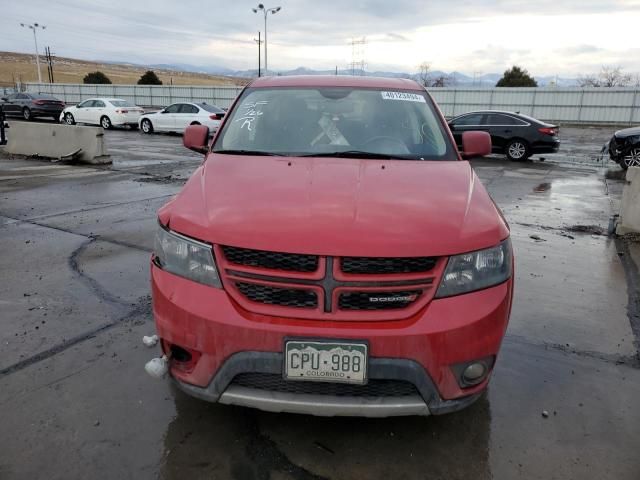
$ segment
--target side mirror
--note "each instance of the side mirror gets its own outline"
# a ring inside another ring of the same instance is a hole
[[[159,113],[163,114],[167,113],[166,109],[163,109],[158,112]]]
[[[8,98],[6,97],[1,97],[1,100],[4,101],[8,101]]]
[[[480,131],[467,131],[462,133],[462,141],[463,151],[461,152],[462,158],[466,159],[474,157],[482,157],[490,154],[492,150],[492,145],[491,138],[488,132]]]
[[[209,128],[203,125],[190,125],[185,128],[183,139],[183,145],[190,150],[200,153],[206,154],[209,149],[208,145],[209,135]]]

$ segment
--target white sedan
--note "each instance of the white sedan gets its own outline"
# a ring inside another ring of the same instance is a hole
[[[140,117],[139,124],[142,132],[149,134],[155,131],[182,133],[187,126],[192,125],[203,125],[209,127],[211,132],[215,132],[219,126],[222,118],[225,114],[224,110],[216,106],[205,103],[184,103],[175,103],[157,112],[148,113]]]
[[[127,125],[134,129],[138,129],[138,120],[145,110],[126,100],[110,98],[93,98],[84,101],[76,105],[65,108],[60,115],[60,121],[70,125],[78,123],[100,125],[105,129],[109,129],[113,126],[123,126]]]

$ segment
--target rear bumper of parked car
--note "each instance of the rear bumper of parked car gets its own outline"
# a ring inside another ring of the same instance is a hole
[[[165,354],[174,346],[186,350],[192,358],[186,362],[170,360],[170,373],[180,388],[192,395],[209,401],[253,407],[265,410],[324,415],[384,416],[441,414],[461,409],[473,403],[485,389],[490,375],[477,385],[463,389],[452,366],[489,358],[492,366],[501,344],[511,309],[512,280],[488,289],[454,297],[434,300],[410,318],[386,322],[374,321],[322,321],[266,316],[247,311],[231,299],[225,291],[189,281],[166,272],[152,264],[153,311],[157,328]],[[375,396],[333,395],[276,387],[280,383],[293,384],[282,379],[284,341],[291,338],[366,340],[369,345],[369,381],[391,381],[408,382],[415,387],[412,394]]]
[[[63,110],[63,107],[55,107],[39,106],[30,107],[31,116],[34,117],[48,116],[58,118]]]
[[[117,126],[138,126],[139,120],[140,115],[118,114],[113,114],[111,118],[110,118],[112,125]]]
[[[541,142],[536,142],[531,145],[531,150],[533,154],[540,154],[547,153],[545,154],[556,153],[559,151],[560,145],[560,139],[555,139],[557,140]]]

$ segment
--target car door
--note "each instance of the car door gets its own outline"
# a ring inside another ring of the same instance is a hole
[[[196,106],[188,104],[181,104],[179,112],[175,116],[176,120],[175,123],[176,131],[182,132],[189,125],[194,121],[198,121],[197,117],[199,110]]]
[[[512,137],[518,136],[517,127],[525,124],[512,116],[500,113],[492,113],[487,115],[487,126],[492,139],[492,146],[494,151],[502,151]]]
[[[101,100],[94,100],[92,107],[89,109],[90,119],[91,119],[90,123],[95,124],[100,124],[100,120],[103,115],[107,114],[107,106],[105,102]]]
[[[76,106],[75,111],[71,112],[75,119],[77,123],[89,123],[89,111],[94,101],[92,100],[87,100],[82,102]]]
[[[17,100],[17,94],[11,94],[6,96],[7,100],[2,102],[3,109],[4,113],[8,116],[12,116],[16,115],[17,110],[16,106]]]
[[[157,128],[163,130],[167,131],[171,131],[175,130],[175,118],[179,111],[181,104],[172,104],[156,115],[159,118],[153,120],[154,128],[157,124]]]
[[[466,131],[471,131],[486,130],[484,123],[486,115],[482,113],[470,113],[456,118],[449,123],[449,126],[459,149],[462,149],[462,134]]]

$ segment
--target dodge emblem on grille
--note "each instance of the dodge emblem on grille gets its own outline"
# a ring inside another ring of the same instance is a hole
[[[385,296],[369,297],[369,302],[373,303],[380,302],[413,302],[417,297],[416,293],[411,295],[397,296]]]

